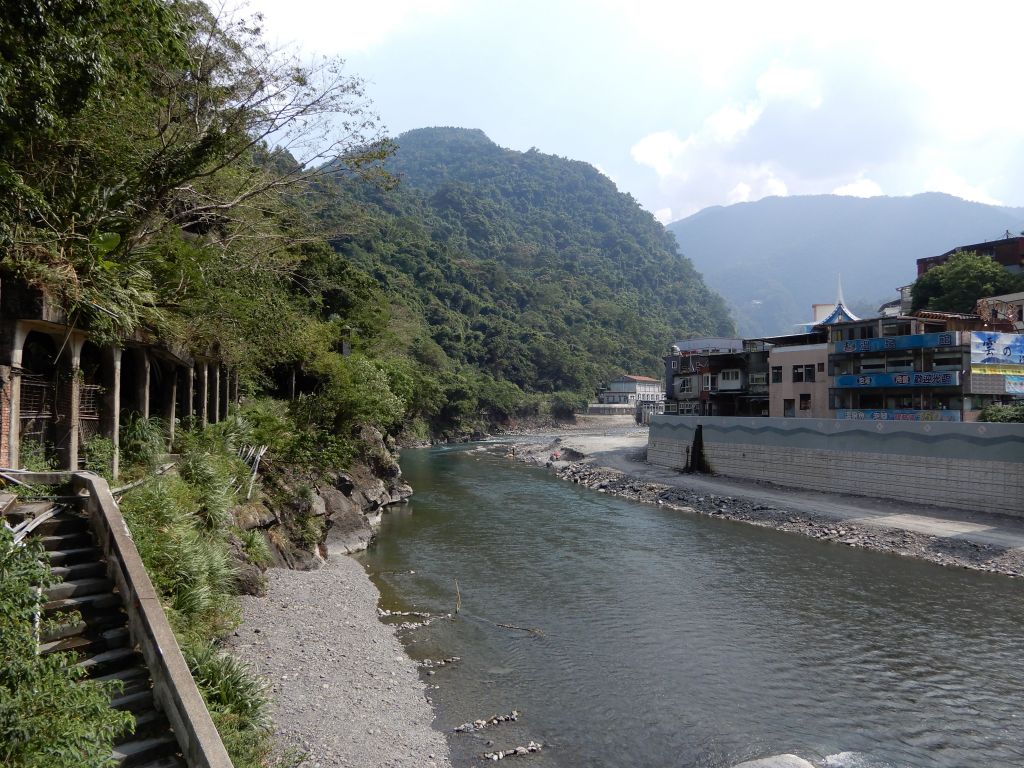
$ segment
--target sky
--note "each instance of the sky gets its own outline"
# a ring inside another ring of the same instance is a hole
[[[666,224],[708,207],[756,200],[769,195],[835,194],[904,196],[934,190],[989,204],[1024,206],[1024,94],[1021,87],[1024,2],[872,1],[766,2],[559,0],[252,0],[246,10],[263,14],[265,36],[273,43],[297,48],[304,56],[342,56],[348,73],[364,78],[368,95],[390,136],[427,125],[480,128],[501,147],[531,149],[591,163]]]

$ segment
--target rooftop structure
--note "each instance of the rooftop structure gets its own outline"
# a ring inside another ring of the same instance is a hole
[[[959,246],[938,256],[921,258],[917,260],[917,274],[919,278],[929,270],[944,263],[957,253],[971,251],[991,258],[1000,264],[1008,271],[1016,273],[1024,272],[1024,236],[1012,236],[1008,231],[1004,238],[973,244]]]

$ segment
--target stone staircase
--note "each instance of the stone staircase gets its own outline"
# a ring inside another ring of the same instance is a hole
[[[182,768],[186,766],[176,738],[165,716],[155,707],[152,678],[142,655],[132,644],[122,595],[108,576],[108,565],[102,549],[97,545],[87,516],[72,505],[62,505],[47,501],[23,502],[11,499],[6,502],[5,518],[12,527],[42,519],[28,535],[40,539],[46,551],[52,571],[61,580],[46,591],[43,620],[61,617],[55,627],[46,629],[41,638],[41,652],[45,654],[63,651],[75,653],[89,680],[122,681],[123,689],[111,702],[112,707],[131,712],[135,718],[135,730],[114,747],[113,756],[117,765],[126,768]]]

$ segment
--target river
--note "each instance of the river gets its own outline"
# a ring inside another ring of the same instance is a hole
[[[545,470],[511,462],[498,450],[461,447],[403,451],[401,468],[417,492],[412,503],[386,513],[378,544],[362,556],[388,608],[452,612],[458,580],[462,609],[457,618],[402,633],[414,659],[462,658],[429,676],[440,728],[519,709],[520,720],[451,738],[454,765],[476,765],[482,752],[539,741],[548,746],[538,755],[513,760],[530,766],[729,766],[744,760],[790,751],[820,765],[872,768],[996,766],[1024,766],[1024,592],[1015,580],[820,542],[793,535],[616,499],[560,481]],[[541,630],[541,635],[495,626],[503,623]]]

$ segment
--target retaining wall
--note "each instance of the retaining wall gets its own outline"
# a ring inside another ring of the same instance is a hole
[[[770,418],[745,418],[657,415],[651,421],[647,456],[652,464],[676,468],[685,467],[697,426],[701,424],[705,457],[712,472],[726,476],[765,481],[798,488],[870,496],[957,508],[1024,516],[1024,424],[916,422]]]

